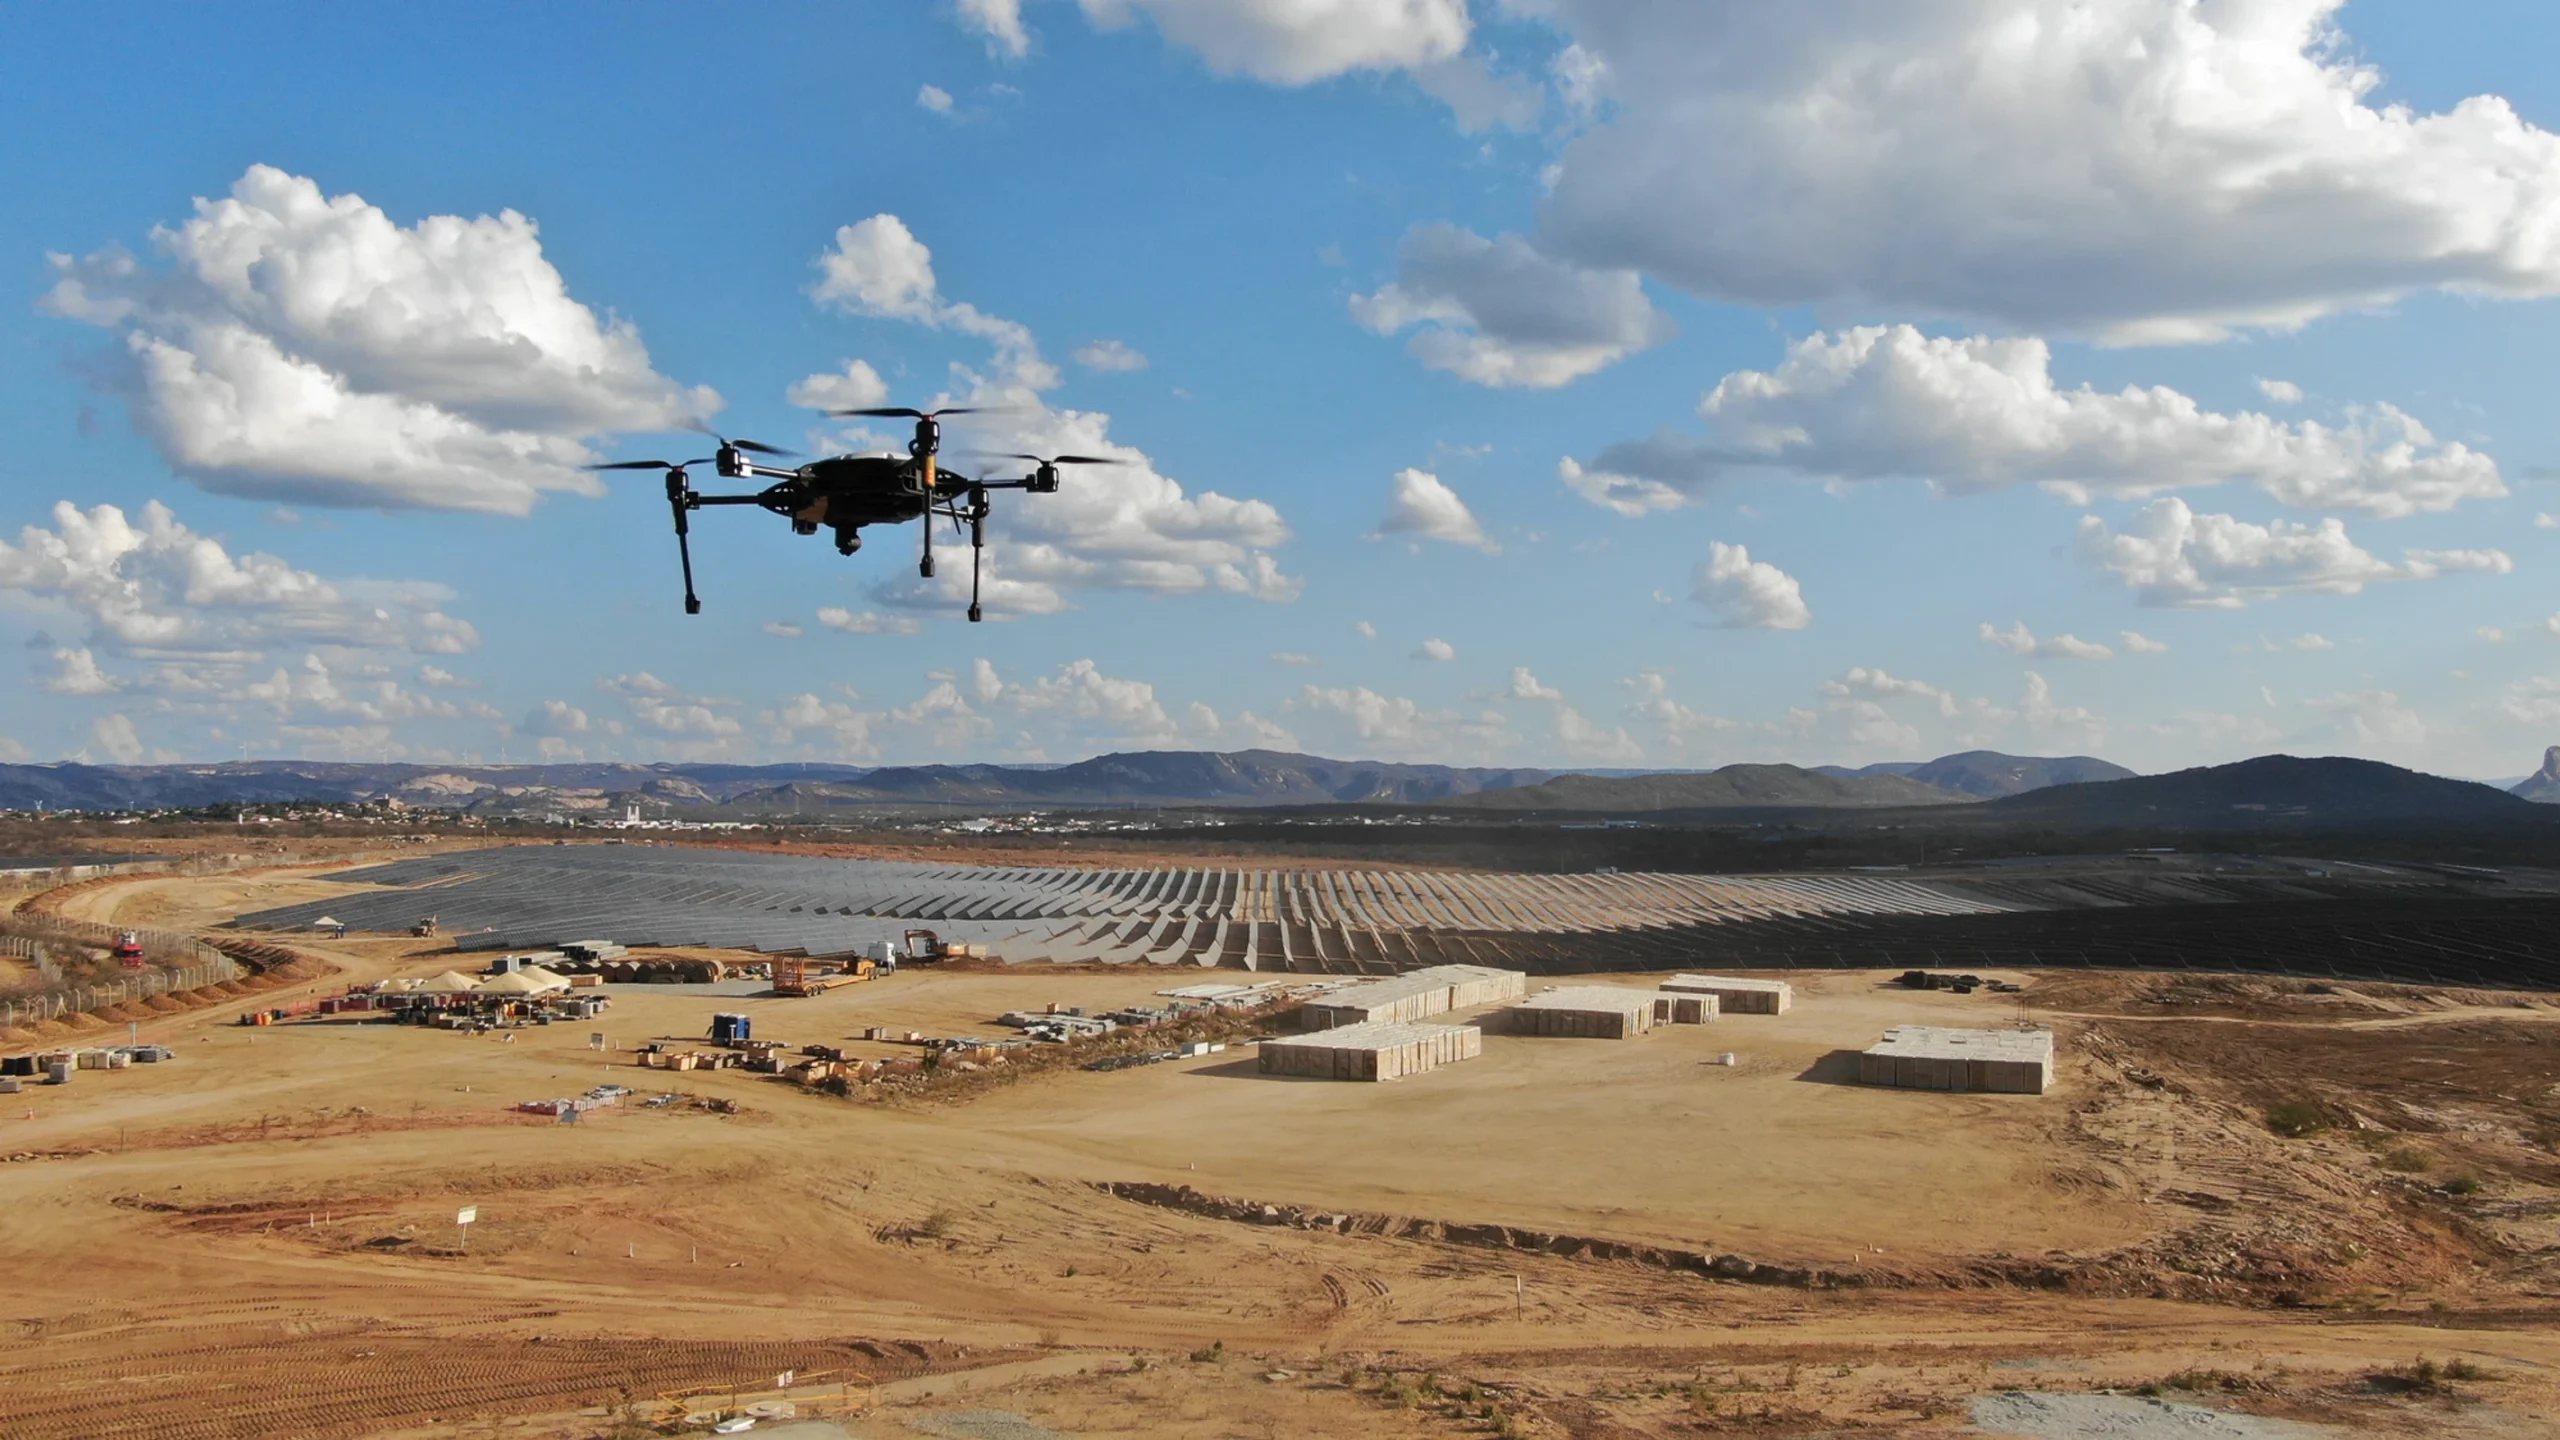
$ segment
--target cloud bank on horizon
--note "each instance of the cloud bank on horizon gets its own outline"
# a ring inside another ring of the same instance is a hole
[[[863,114],[930,170],[974,177],[948,195],[808,128],[665,121],[749,197],[787,163],[831,174],[824,204],[725,202],[660,242],[619,228],[662,202],[644,137],[588,134],[475,78],[492,111],[459,166],[339,135],[320,176],[317,123],[275,120],[257,159],[193,201],[98,158],[105,197],[6,221],[51,268],[20,324],[65,362],[11,403],[54,463],[13,476],[16,541],[0,541],[0,619],[25,652],[30,710],[0,725],[0,755],[217,756],[241,747],[328,755],[1051,760],[1113,747],[1302,748],[1404,759],[1622,765],[1911,758],[1967,747],[2095,750],[2143,767],[2330,748],[2463,773],[2522,773],[2560,722],[2560,618],[2520,587],[2560,544],[2532,509],[2560,440],[2531,393],[2555,343],[2508,320],[2560,295],[2560,93],[2478,94],[2463,42],[2417,50],[2418,92],[2357,46],[2342,0],[1856,0],[1817,9],[1608,0],[958,0],[924,14],[843,19],[908,85]],[[1008,498],[989,530],[984,629],[955,628],[965,567],[921,579],[886,542],[827,572],[743,522],[713,541],[739,609],[682,631],[621,593],[668,546],[587,468],[713,423],[860,452],[904,437],[813,415],[889,403],[982,407],[949,438],[975,454],[1103,454],[1055,496]],[[559,182],[486,161],[551,143]],[[330,41],[278,34],[277,66],[309,69]],[[381,103],[432,94],[432,75],[392,69]],[[634,43],[673,56],[731,43],[643,32]],[[1092,93],[1148,96],[1142,118],[1094,110]],[[122,413],[140,450],[112,447],[98,410]]]

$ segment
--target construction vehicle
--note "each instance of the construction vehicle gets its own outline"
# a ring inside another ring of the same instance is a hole
[[[773,990],[776,995],[800,997],[815,996],[837,986],[873,979],[877,972],[876,962],[861,956],[816,958],[805,956],[779,955],[772,959]]]
[[[113,957],[126,969],[146,969],[147,963],[143,945],[138,933],[130,930],[118,931],[112,950]]]
[[[904,932],[904,959],[916,963],[927,963],[945,959],[948,953],[936,932],[922,929],[909,929]]]
[[[425,938],[434,936],[438,933],[439,917],[430,915],[411,927],[410,934],[414,937]]]

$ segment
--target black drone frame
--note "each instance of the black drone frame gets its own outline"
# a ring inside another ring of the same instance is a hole
[[[749,440],[732,441],[714,434],[720,445],[714,456],[680,462],[634,461],[593,466],[598,470],[663,469],[684,582],[684,609],[688,616],[701,613],[690,557],[688,512],[710,506],[753,506],[790,519],[796,534],[815,534],[819,523],[803,515],[823,493],[803,471],[756,464],[749,455],[785,456],[791,453]],[[1112,457],[1007,455],[984,457],[1035,461],[1034,473],[1014,480],[972,479],[946,475],[937,466],[941,415],[972,413],[968,408],[950,407],[929,413],[901,407],[830,412],[838,416],[913,418],[917,429],[908,449],[915,463],[916,488],[923,500],[920,577],[930,579],[936,574],[932,531],[937,518],[951,519],[956,538],[965,524],[972,553],[971,596],[966,615],[973,624],[984,619],[980,598],[986,520],[992,511],[988,493],[999,489],[1052,494],[1060,488],[1059,465],[1128,463]],[[689,467],[707,463],[724,479],[770,478],[777,482],[754,493],[704,494],[690,487]],[[850,556],[861,547],[857,526],[839,525],[836,540],[838,552]]]

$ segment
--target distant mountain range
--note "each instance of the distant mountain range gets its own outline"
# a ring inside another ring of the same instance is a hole
[[[866,767],[815,763],[755,766],[717,764],[445,766],[270,761],[160,766],[0,765],[0,809],[123,810],[283,804],[349,804],[394,799],[413,805],[488,813],[603,812],[637,802],[651,815],[700,806],[762,814],[884,804],[934,806],[1420,803],[1549,780],[1556,772],[1343,761],[1257,750],[1233,753],[1147,752],[1107,755],[1069,765]]]
[[[1741,764],[1709,772],[1599,773],[1345,761],[1271,751],[1118,753],[1055,766],[949,765],[870,767],[815,763],[754,766],[720,764],[456,766],[283,762],[167,766],[0,765],[0,808],[86,810],[365,803],[384,799],[487,815],[615,816],[636,803],[645,815],[735,818],[915,807],[986,809],[1011,807],[1423,805],[1498,817],[1765,809],[1933,809],[1949,824],[2022,823],[2079,828],[2203,828],[2384,823],[2467,824],[2550,816],[2527,801],[2560,802],[2560,746],[2513,794],[2367,761],[2276,756],[2146,778],[2094,757],[2033,758],[1976,750],[1925,762],[1852,768]]]
[[[537,808],[569,801],[570,808],[601,809],[614,797],[660,800],[674,804],[717,804],[736,794],[783,783],[860,778],[869,768],[816,763],[767,766],[580,763],[512,766],[444,766],[283,761],[197,765],[99,766],[80,764],[0,765],[0,809],[123,810],[302,803],[345,804],[396,798],[411,804],[451,808]]]
[[[1547,770],[1465,768],[1338,760],[1262,750],[1227,753],[1167,751],[1112,754],[1039,771],[989,765],[884,767],[854,780],[819,783],[804,782],[732,796],[732,805],[776,810],[788,804],[848,805],[917,804],[981,806],[1023,804],[1085,805],[1424,803],[1545,782],[1555,773]]]
[[[1968,803],[1977,798],[1894,774],[1830,774],[1789,765],[1736,764],[1709,773],[1648,775],[1620,778],[1567,775],[1522,787],[1484,791],[1447,802],[1451,808],[1505,812],[1542,811],[1629,813],[1744,807],[1893,807]]]

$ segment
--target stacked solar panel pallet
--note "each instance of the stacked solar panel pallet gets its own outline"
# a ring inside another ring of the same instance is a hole
[[[1618,987],[1582,986],[1548,989],[1527,998],[1507,1013],[1514,1034],[1554,1037],[1625,1039],[1650,1032],[1655,1020],[1656,993]]]

